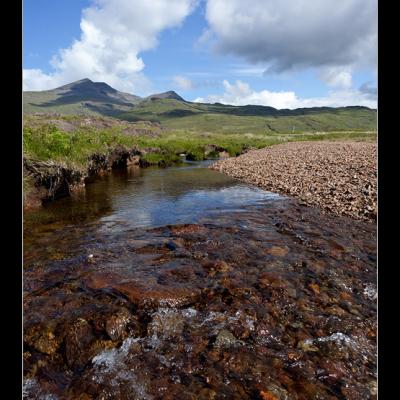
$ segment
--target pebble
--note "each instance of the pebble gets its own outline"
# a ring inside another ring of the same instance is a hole
[[[296,142],[286,143],[250,151],[238,157],[219,160],[213,164],[210,168],[251,184],[257,185],[267,190],[294,197],[307,204],[321,208],[327,212],[339,215],[345,215],[359,220],[376,221],[377,215],[377,147],[375,143],[365,142]]]

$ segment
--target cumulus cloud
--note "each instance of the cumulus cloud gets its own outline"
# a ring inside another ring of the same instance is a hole
[[[174,76],[173,79],[173,84],[179,89],[186,90],[190,90],[194,88],[193,82],[189,79],[182,76]]]
[[[213,103],[218,102],[223,104],[240,105],[259,105],[270,106],[279,109],[287,108],[292,109],[306,107],[320,107],[324,106],[335,107],[358,105],[364,106],[372,108],[376,108],[376,99],[369,94],[362,91],[349,88],[345,89],[342,88],[330,91],[327,96],[323,97],[307,98],[299,98],[294,91],[284,91],[276,92],[265,90],[258,91],[252,90],[248,84],[238,80],[233,85],[226,80],[223,81],[224,93],[217,95],[211,95],[204,98],[199,97],[194,100],[196,102],[208,102]]]
[[[70,47],[60,50],[58,54],[53,57],[50,63],[55,70],[51,73],[47,74],[38,69],[24,69],[23,74],[24,90],[41,90],[50,89],[83,78],[88,78],[94,81],[104,81],[119,90],[130,92],[134,92],[141,89],[148,83],[142,72],[144,68],[144,61],[139,56],[140,52],[153,48],[157,45],[157,36],[162,30],[179,25],[194,10],[198,0],[93,0],[91,6],[83,10],[80,24],[81,32],[81,38],[73,42]]]
[[[214,38],[218,52],[240,56],[250,63],[263,63],[270,71],[281,72],[287,70],[310,67],[376,65],[377,47],[377,0],[371,0],[263,0],[207,0],[206,17],[209,27],[208,32],[203,34],[203,38]],[[346,72],[340,79],[348,84],[349,78]]]

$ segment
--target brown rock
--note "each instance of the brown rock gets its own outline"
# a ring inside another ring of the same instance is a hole
[[[50,355],[54,354],[58,349],[61,341],[55,335],[50,327],[44,327],[37,325],[28,329],[24,334],[24,341],[31,346],[40,352]]]
[[[88,361],[91,356],[89,349],[90,345],[94,339],[94,337],[91,326],[85,319],[80,318],[71,326],[66,335],[65,344],[65,353],[67,361],[69,366],[73,367],[77,367],[82,366]]]
[[[271,393],[267,391],[262,391],[261,390],[260,395],[263,400],[279,400],[276,396]]]
[[[106,325],[106,331],[110,338],[115,341],[116,340],[124,339],[127,334],[127,328],[128,323],[132,320],[131,315],[128,310],[124,309],[117,313],[113,315],[107,320]]]
[[[307,286],[311,289],[315,295],[319,295],[321,293],[320,288],[317,283],[311,283]]]
[[[276,246],[272,246],[268,251],[268,253],[274,256],[279,257],[284,257],[288,252],[288,250],[289,249]]]

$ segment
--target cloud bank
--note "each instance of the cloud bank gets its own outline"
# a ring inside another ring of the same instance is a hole
[[[94,81],[104,81],[119,90],[129,92],[139,92],[145,89],[149,83],[143,74],[144,62],[139,56],[140,52],[154,48],[157,44],[157,36],[163,30],[180,25],[197,5],[197,0],[93,0],[92,5],[83,10],[80,24],[81,32],[81,38],[73,42],[70,47],[60,50],[58,54],[54,56],[50,62],[54,72],[48,74],[38,69],[23,69],[23,84],[24,90],[44,90],[54,88],[78,79],[88,78]]]
[[[225,80],[223,81],[224,91],[222,94],[210,95],[204,98],[200,96],[193,101],[198,102],[206,102],[213,103],[218,102],[223,104],[240,105],[259,105],[270,106],[278,109],[282,109],[286,108],[291,109],[306,107],[321,107],[323,106],[336,107],[358,105],[372,108],[376,108],[376,99],[373,93],[373,88],[363,85],[359,90],[341,87],[331,91],[325,97],[305,98],[300,98],[292,91],[286,91],[274,92],[266,90],[256,91],[250,88],[248,84],[238,80],[233,84]]]
[[[355,66],[375,66],[377,57],[377,0],[371,0],[264,0],[207,0],[206,17],[209,27],[203,36],[207,38],[213,37],[216,41],[216,48],[220,53],[237,55],[252,63],[262,63],[271,71],[279,72],[310,67]]]

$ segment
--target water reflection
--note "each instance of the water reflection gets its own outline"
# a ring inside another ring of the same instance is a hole
[[[240,183],[232,178],[206,168],[209,162],[203,163],[192,163],[166,169],[154,168],[143,169],[136,167],[132,167],[125,171],[120,171],[100,177],[94,182],[73,197],[61,199],[47,206],[39,211],[29,213],[25,217],[25,224],[27,228],[34,224],[67,224],[101,218],[103,222],[114,221],[123,221],[128,222],[130,227],[154,226],[179,222],[190,222],[199,217],[219,209],[236,209],[244,205],[253,204],[260,200],[275,198],[277,195],[252,187]]]
[[[125,171],[119,171],[98,178],[73,197],[58,200],[38,211],[29,213],[25,216],[24,227],[25,234],[24,245],[29,254],[43,250],[36,248],[44,243],[52,249],[62,246],[64,240],[68,247],[85,245],[85,240],[96,235],[140,227],[152,227],[180,223],[194,223],[201,217],[210,216],[221,211],[239,211],[243,206],[256,204],[260,201],[278,198],[276,194],[243,184],[227,176],[207,168],[208,162],[193,162],[170,168],[144,168],[132,167]]]
[[[130,228],[162,226],[168,224],[195,222],[200,217],[223,210],[238,210],[244,205],[254,204],[258,201],[277,197],[277,195],[242,184],[228,177],[199,165],[193,165],[162,170],[158,169],[146,170],[132,179],[131,171],[127,172],[128,184],[114,186],[115,191],[111,200],[113,212],[100,219],[106,224],[102,227],[107,230],[110,226],[108,222],[119,223]]]

